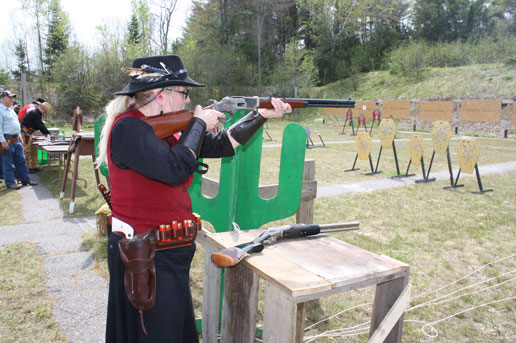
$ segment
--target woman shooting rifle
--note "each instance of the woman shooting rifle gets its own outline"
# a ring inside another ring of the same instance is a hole
[[[140,265],[133,275],[147,277],[143,285],[124,284],[124,275],[132,270],[124,264],[130,256],[120,249],[125,247],[124,242],[134,242],[121,234],[128,228],[133,230],[135,236],[143,236],[164,224],[189,222],[195,220],[188,191],[194,172],[199,169],[198,158],[234,156],[234,148],[247,142],[268,118],[277,118],[291,111],[291,106],[273,97],[273,109],[253,111],[229,128],[216,134],[210,132],[225,115],[212,109],[204,109],[199,105],[195,106],[194,117],[183,132],[163,139],[156,137],[151,126],[141,119],[163,113],[181,111],[190,103],[189,92],[191,88],[204,86],[190,78],[180,58],[174,55],[138,58],[133,61],[132,67],[122,69],[131,76],[130,83],[111,100],[106,107],[106,120],[99,145],[100,159],[108,164],[110,183],[113,228],[108,241],[108,263],[110,278],[106,335],[106,342],[198,342],[189,282],[189,270],[196,247],[194,242],[187,246],[171,248],[151,252],[148,256],[154,255],[153,263]],[[146,291],[148,285],[151,305],[137,310],[128,296],[134,289]]]

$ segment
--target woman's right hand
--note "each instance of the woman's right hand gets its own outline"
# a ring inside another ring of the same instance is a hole
[[[196,105],[194,113],[194,117],[196,117],[202,119],[206,124],[206,130],[211,130],[215,128],[220,122],[219,123],[219,118],[225,119],[225,114],[222,113],[218,111],[211,109],[203,109],[200,105]]]

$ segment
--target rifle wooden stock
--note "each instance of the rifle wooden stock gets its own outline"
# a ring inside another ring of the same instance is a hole
[[[189,122],[193,117],[193,112],[186,110],[181,111],[165,113],[160,115],[148,117],[142,119],[151,126],[156,136],[161,139],[168,137],[176,133],[181,131],[186,128]]]
[[[284,102],[290,104],[292,108],[305,108],[306,106],[305,101],[302,99],[291,99],[279,98]],[[272,103],[270,98],[259,98],[259,108],[272,109],[273,107]]]

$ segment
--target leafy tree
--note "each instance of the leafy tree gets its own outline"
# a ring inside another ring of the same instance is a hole
[[[46,66],[46,70],[50,74],[59,56],[66,51],[68,47],[71,30],[67,13],[62,11],[60,3],[60,0],[51,0],[48,10],[49,10],[50,20],[48,27],[48,31],[45,50],[45,57],[44,61]]]
[[[17,63],[17,70],[13,70],[12,72],[13,76],[17,79],[20,79],[22,74],[29,72],[28,57],[26,44],[27,43],[21,40],[17,40],[14,50],[14,53],[16,57]]]
[[[0,85],[6,85],[9,80],[9,73],[8,71],[3,69],[4,68],[0,68]],[[1,86],[0,88],[1,90]]]
[[[470,38],[480,38],[492,32],[494,26],[493,17],[493,13],[489,12],[489,4],[487,0],[417,0],[414,9],[414,27],[417,37],[433,42],[442,41],[454,41],[459,39],[466,40]]]
[[[318,72],[311,54],[299,42],[293,41],[287,45],[287,48],[281,62],[276,67],[276,71],[272,75],[271,80],[276,89],[274,93],[278,96],[282,96],[286,97],[295,95],[295,90],[299,90],[300,94],[306,92],[316,84]]]
[[[45,30],[46,24],[45,20],[46,18],[48,6],[50,0],[21,0],[22,6],[23,9],[27,10],[30,15],[35,19],[35,25],[34,27],[36,31],[38,51],[38,58],[40,74],[44,74],[44,42],[43,31]]]
[[[94,108],[98,92],[96,91],[97,87],[101,87],[101,85],[96,85],[91,83],[92,66],[91,59],[85,49],[77,45],[73,45],[57,58],[52,75],[56,85],[57,102],[56,105],[56,118],[69,120],[76,106],[80,106],[86,112]]]
[[[154,23],[152,19],[152,15],[148,5],[146,1],[142,0],[131,0],[132,13],[132,17],[135,17],[138,23],[138,30],[141,34],[138,44],[143,52],[147,55],[151,55],[153,51],[152,47],[154,31]]]

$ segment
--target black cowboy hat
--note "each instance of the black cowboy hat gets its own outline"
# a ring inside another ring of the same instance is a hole
[[[138,92],[170,86],[202,87],[206,86],[198,83],[189,77],[185,68],[179,56],[175,55],[166,55],[164,56],[155,56],[139,58],[135,59],[132,64],[132,68],[121,68],[124,72],[131,76],[130,83],[122,90],[114,94],[118,95],[133,95]]]

